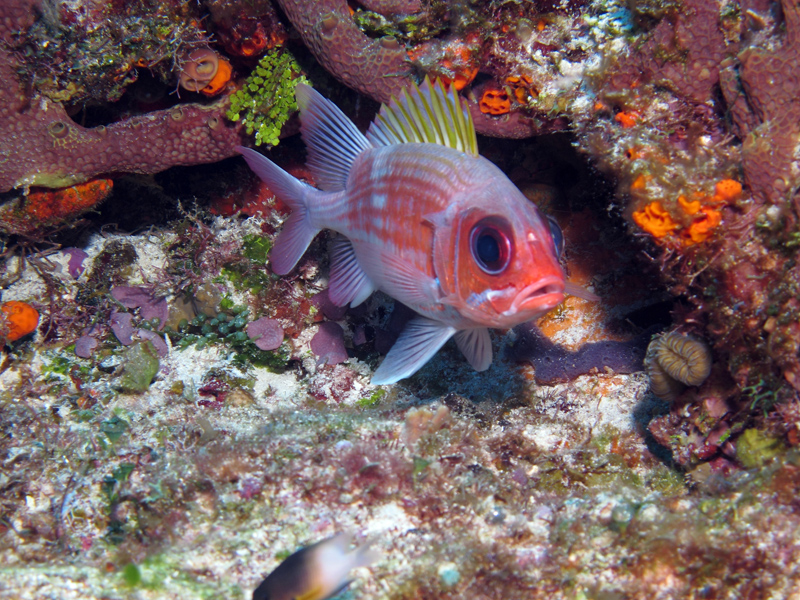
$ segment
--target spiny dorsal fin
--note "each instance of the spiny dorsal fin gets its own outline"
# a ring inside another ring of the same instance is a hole
[[[421,86],[414,85],[404,89],[399,100],[393,95],[388,105],[383,105],[376,119],[371,125],[366,136],[375,146],[408,143],[437,143],[476,156],[478,152],[474,125],[470,113],[453,88],[447,92],[439,79],[434,84],[426,77]]]
[[[307,165],[311,171],[318,187],[326,191],[344,191],[353,161],[362,152],[371,147],[369,142],[344,113],[334,104],[308,85],[300,83],[296,89],[296,97],[300,113],[302,137],[306,145],[308,154]]]

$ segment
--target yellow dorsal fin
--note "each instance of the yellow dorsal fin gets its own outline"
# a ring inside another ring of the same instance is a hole
[[[399,99],[393,95],[388,105],[383,105],[378,115],[367,132],[367,137],[375,146],[408,143],[433,143],[443,145],[476,156],[478,153],[476,136],[471,114],[454,89],[446,90],[439,79],[433,84],[427,76],[421,86],[412,85],[404,89]]]

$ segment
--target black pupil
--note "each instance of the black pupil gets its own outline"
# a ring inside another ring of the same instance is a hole
[[[504,271],[510,262],[512,252],[511,241],[507,232],[511,230],[510,225],[503,219],[499,217],[486,217],[473,226],[469,240],[472,258],[480,269],[490,275],[497,275]]]
[[[490,267],[500,259],[500,247],[496,238],[490,234],[483,234],[478,237],[476,245],[477,257],[485,264]]]
[[[560,258],[563,252],[564,248],[564,238],[563,233],[559,225],[552,218],[548,217],[548,221],[551,234],[555,248],[556,256]]]

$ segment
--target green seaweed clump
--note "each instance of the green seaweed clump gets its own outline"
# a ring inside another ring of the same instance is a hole
[[[199,314],[190,321],[186,319],[181,320],[176,331],[171,332],[176,348],[183,349],[192,345],[199,350],[210,344],[222,343],[227,345],[233,354],[232,361],[235,365],[245,366],[252,365],[264,367],[274,372],[284,372],[291,353],[286,343],[273,352],[259,349],[246,333],[246,326],[251,322],[247,307],[236,306],[228,299],[223,299],[220,305],[221,312],[214,316]]]
[[[241,89],[231,96],[231,105],[226,115],[232,121],[242,121],[248,134],[255,134],[255,145],[277,145],[282,127],[292,113],[296,111],[295,89],[298,84],[307,82],[306,78],[300,74],[300,66],[289,52],[279,47],[264,55]]]

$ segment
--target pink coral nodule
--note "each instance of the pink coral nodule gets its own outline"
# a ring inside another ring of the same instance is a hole
[[[253,340],[258,348],[265,351],[274,350],[280,347],[284,337],[284,330],[278,321],[264,317],[250,323],[246,326],[246,332],[249,338]]]

